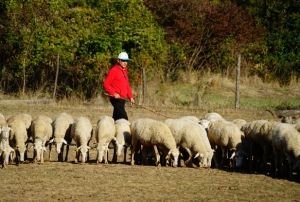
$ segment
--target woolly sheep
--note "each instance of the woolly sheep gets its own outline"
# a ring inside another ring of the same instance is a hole
[[[97,123],[95,134],[96,139],[97,143],[97,163],[101,163],[104,159],[104,163],[107,164],[108,162],[107,156],[108,152],[108,147],[109,143],[113,140],[115,140],[115,135],[116,131],[114,121],[112,117],[106,116],[101,116]]]
[[[201,120],[197,117],[195,116],[183,116],[178,118],[180,119],[192,121],[197,123]]]
[[[17,119],[18,119],[22,120],[25,124],[26,129],[29,129],[31,124],[32,119],[31,115],[24,113],[20,113],[22,114],[19,114],[8,117],[7,122],[8,124],[12,122]]]
[[[130,124],[128,120],[124,119],[119,119],[115,121],[115,125],[116,131],[115,135],[116,143],[115,141],[116,149],[116,154],[114,154],[115,161],[115,162],[117,161],[117,157],[115,157],[115,155],[118,156],[120,156],[123,148],[124,148],[124,161],[122,162],[126,163],[127,148],[130,146],[131,142],[131,137]]]
[[[200,162],[200,167],[210,167],[213,154],[213,149],[212,151],[211,146],[207,137],[207,134],[204,128],[196,122],[188,119],[183,119],[167,119],[163,122],[170,128],[176,142],[176,145],[181,147],[185,149],[189,154],[189,159],[185,162],[188,164],[191,159],[192,155],[196,158],[198,158]]]
[[[37,162],[44,163],[44,151],[46,151],[46,141],[47,143],[50,139],[52,135],[53,131],[52,125],[52,120],[50,117],[42,115],[40,115],[32,121],[31,128],[31,132],[34,144],[34,152],[35,150],[34,157],[34,161]]]
[[[258,167],[261,170],[266,172],[268,159],[270,156],[272,147],[271,144],[271,139],[272,139],[271,135],[271,131],[279,122],[263,120],[257,120],[246,123],[241,129],[244,133],[245,137],[245,141],[247,141],[249,145],[249,159],[251,159],[250,164],[250,170],[251,172],[254,164],[259,164]]]
[[[209,121],[211,122],[219,120],[225,120],[221,115],[215,112],[211,112],[206,114],[201,118],[199,119],[204,119]]]
[[[15,151],[14,150],[9,144],[9,135],[11,128],[6,126],[0,128],[1,132],[0,133],[0,156],[2,156],[2,167],[5,168],[7,164],[8,166],[9,161],[9,157],[13,158],[12,155],[13,155]]]
[[[90,120],[86,117],[78,117],[74,122],[72,125],[71,130],[71,136],[72,138],[76,143],[77,148],[76,151],[75,163],[79,162],[80,156],[81,154],[81,162],[84,163],[86,162],[87,158],[88,151],[90,148],[88,145],[91,139],[93,131],[92,125]]]
[[[285,159],[288,161],[289,171],[289,175],[293,174],[292,173],[292,170],[298,170],[299,172],[300,166],[300,135],[299,133],[292,125],[284,123],[280,123],[272,129],[271,134],[272,132],[272,145],[274,154],[275,166],[275,172],[277,172],[281,170],[280,166],[281,166]]]
[[[208,133],[208,138],[212,148],[216,148],[216,146],[220,148],[222,152],[222,159],[221,164],[224,164],[224,161],[227,160],[227,151],[233,152],[230,158],[231,159],[233,159],[237,146],[241,143],[242,133],[240,129],[234,123],[224,120],[219,120],[215,121],[210,121],[207,129]],[[219,164],[215,158],[216,167],[220,166],[219,165]]]
[[[235,119],[231,121],[235,124],[241,129],[243,125],[244,125],[248,122],[246,120],[242,119]]]
[[[63,144],[65,144],[67,145],[67,149],[66,154],[65,161],[67,161],[69,148],[69,144],[70,144],[72,140],[70,132],[71,131],[71,127],[74,122],[74,120],[72,116],[64,112],[59,114],[58,114],[56,118],[54,120],[52,124],[53,130],[53,134],[52,139],[48,142],[51,143],[55,143],[56,145],[56,150],[58,154],[58,157],[59,161],[63,161]],[[49,161],[51,158],[50,153],[51,155],[51,149],[52,145],[50,143],[49,154]]]
[[[26,126],[23,120],[19,119],[14,119],[14,121],[9,122],[8,125],[11,129],[10,140],[10,145],[15,149],[16,153],[17,160],[17,164],[21,162],[21,163],[24,162],[24,158],[26,150],[26,146],[25,144],[28,138],[26,128]]]
[[[167,158],[172,157],[173,159],[173,166],[176,167],[178,162],[179,150],[177,149],[175,140],[168,126],[162,122],[148,118],[140,118],[133,121],[131,125],[132,142],[131,149],[132,154],[131,159],[131,165],[134,165],[134,158],[135,154],[139,148],[140,144],[146,147],[153,147],[155,151],[156,157],[156,165],[159,165],[160,161],[160,157],[157,149],[160,148],[164,154]]]

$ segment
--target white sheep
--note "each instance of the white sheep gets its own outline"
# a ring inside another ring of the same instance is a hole
[[[271,135],[271,131],[279,122],[270,121],[264,120],[257,120],[246,123],[241,129],[244,133],[245,137],[245,142],[246,140],[249,145],[249,154],[248,154],[250,161],[250,171],[252,171],[253,166],[258,163],[258,168],[263,171],[267,172],[266,168],[267,170],[268,159],[270,159],[270,156],[272,148],[271,143],[272,139]]]
[[[34,145],[34,149],[35,153],[34,154],[34,161],[37,162],[44,163],[44,151],[46,151],[46,144],[50,139],[52,135],[53,131],[52,124],[52,119],[49,117],[48,116],[40,115],[32,121],[31,128],[31,132],[33,140]]]
[[[32,121],[32,119],[31,115],[25,113],[21,113],[21,114],[14,115],[7,118],[7,122],[8,124],[12,122],[16,119],[18,119],[22,120],[25,124],[26,129],[29,129]]]
[[[230,159],[231,160],[234,158],[236,149],[237,147],[241,142],[242,135],[242,131],[233,123],[225,120],[215,120],[209,122],[207,130],[208,132],[208,138],[211,145],[213,149],[215,149],[220,148],[222,152],[221,165],[224,166],[224,161],[229,159],[228,158],[227,154],[229,150],[229,152],[232,153]],[[218,167],[220,163],[216,160],[216,156],[215,159],[216,167]],[[201,121],[200,124],[202,123]]]
[[[5,126],[0,128],[1,132],[0,133],[0,156],[2,156],[2,168],[5,168],[7,164],[8,166],[9,161],[9,157],[11,157],[11,159],[13,159],[13,155],[15,152],[13,148],[9,145],[9,135],[11,128],[7,126]]]
[[[108,147],[109,143],[113,140],[115,140],[115,135],[116,131],[114,121],[112,117],[107,116],[103,116],[101,117],[100,117],[97,123],[95,134],[96,139],[97,143],[97,163],[101,163],[104,159],[104,163],[107,164],[108,162],[107,156],[108,154]]]
[[[189,164],[192,156],[199,159],[200,165],[202,167],[210,167],[211,163],[211,160],[213,156],[213,151],[209,142],[205,129],[194,120],[189,119],[185,119],[178,118],[180,119],[167,119],[163,122],[170,128],[176,142],[176,146],[183,148],[188,152],[189,156],[188,161],[187,159],[186,164]]]
[[[244,125],[248,122],[246,120],[242,119],[235,119],[231,121],[235,124],[241,129],[243,125]]]
[[[275,126],[271,131],[272,135],[272,146],[273,148],[276,173],[281,171],[281,166],[284,162],[284,160],[287,160],[289,168],[288,173],[291,176],[293,170],[300,170],[300,135],[298,131],[290,124],[284,123],[280,123]]]
[[[81,162],[84,163],[88,160],[88,152],[90,148],[88,145],[92,137],[93,129],[91,122],[87,117],[81,117],[83,116],[76,118],[71,128],[71,136],[72,138],[76,143],[77,148],[76,149],[75,163],[78,163],[81,155]]]
[[[213,112],[211,112],[206,114],[201,118],[200,119],[200,120],[204,119],[209,121],[211,122],[219,120],[225,120],[219,113]]]
[[[16,150],[17,164],[24,162],[24,159],[25,153],[27,149],[25,144],[28,138],[27,133],[26,126],[23,120],[15,118],[14,121],[9,122],[8,125],[11,129],[10,138],[10,145],[14,148],[15,152]]]
[[[53,136],[51,140],[49,141],[50,145],[49,152],[49,161],[51,158],[51,151],[52,143],[55,143],[56,145],[56,150],[58,154],[58,157],[59,161],[63,161],[63,144],[66,144],[67,146],[65,161],[67,161],[68,157],[69,145],[70,144],[72,140],[70,132],[71,131],[71,127],[74,122],[74,120],[72,116],[64,112],[57,115],[52,124],[53,130]]]
[[[179,119],[188,120],[198,123],[200,120],[198,117],[194,116],[183,116],[179,117]]]
[[[158,148],[162,149],[163,154],[168,158],[172,158],[173,162],[173,166],[176,167],[178,162],[179,151],[177,148],[176,143],[171,131],[167,125],[160,121],[155,120],[148,118],[140,118],[133,121],[131,125],[132,142],[131,149],[132,154],[131,159],[131,165],[135,165],[134,158],[135,154],[140,147],[140,145],[147,147],[153,147],[155,151],[156,157],[156,165],[160,165],[160,156],[158,150]]]
[[[130,123],[128,120],[124,119],[119,119],[115,121],[115,125],[116,131],[115,136],[116,154],[114,154],[114,159],[115,163],[117,160],[117,156],[120,156],[123,148],[124,148],[124,161],[122,162],[126,163],[127,148],[131,145],[131,138]]]

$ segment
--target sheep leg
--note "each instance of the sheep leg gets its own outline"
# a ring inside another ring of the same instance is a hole
[[[192,160],[191,162],[192,156],[192,154],[189,148],[184,147],[184,148],[187,152],[189,156],[187,160],[183,163],[186,163],[184,164],[190,167],[192,166]]]
[[[123,163],[126,164],[126,160],[127,152],[127,147],[124,147],[124,158]]]
[[[65,162],[69,161],[68,160],[69,147],[69,143],[68,145],[67,143],[66,150]]]
[[[155,161],[156,166],[159,166],[160,164],[160,155],[156,145],[153,146],[156,158],[156,163]]]
[[[49,147],[49,149],[48,160],[51,161],[51,154],[52,144],[50,142]]]

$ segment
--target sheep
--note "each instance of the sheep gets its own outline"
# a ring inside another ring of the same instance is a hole
[[[246,120],[242,119],[235,119],[231,121],[235,124],[241,129],[243,125],[244,125],[248,122]]]
[[[194,155],[194,158],[198,158],[200,163],[200,167],[210,167],[213,154],[213,149],[212,151],[211,146],[207,137],[207,134],[204,128],[196,122],[192,120],[179,118],[180,119],[167,119],[163,122],[170,128],[176,142],[176,146],[183,148],[189,153],[189,159],[185,162],[189,165],[192,155]]]
[[[221,115],[215,112],[213,112],[205,114],[201,119],[200,117],[200,120],[203,119],[213,122],[211,121],[224,120],[225,120]]]
[[[48,142],[50,143],[49,148],[49,161],[51,158],[51,153],[52,143],[56,143],[56,150],[58,154],[58,159],[59,161],[63,161],[63,144],[67,144],[65,160],[66,162],[68,158],[69,144],[70,144],[72,140],[70,132],[71,131],[71,127],[74,122],[74,120],[72,116],[64,112],[57,115],[52,124],[53,130],[53,135],[50,141]]]
[[[267,172],[267,166],[268,158],[270,157],[271,149],[272,149],[271,142],[271,132],[272,128],[276,126],[279,122],[263,120],[257,120],[246,123],[241,129],[244,133],[245,137],[245,141],[247,141],[249,145],[249,159],[251,159],[250,164],[250,170],[251,172],[254,164],[254,163],[259,165],[258,166],[259,170],[266,172]]]
[[[287,160],[289,169],[288,172],[289,176],[291,176],[293,170],[295,170],[299,171],[300,167],[300,135],[299,133],[292,125],[284,123],[279,123],[281,124],[278,124],[273,128],[271,132],[272,136],[272,144],[274,156],[275,166],[275,175],[276,173],[281,171],[281,166],[285,159]]]
[[[9,161],[9,157],[11,157],[11,159],[13,159],[13,155],[15,152],[13,148],[9,145],[9,135],[11,128],[7,126],[3,126],[5,127],[1,127],[0,138],[0,156],[2,156],[2,168],[5,168],[7,164],[8,166]]]
[[[97,124],[95,134],[96,139],[97,143],[97,164],[102,162],[104,159],[104,163],[107,164],[108,162],[107,156],[108,154],[108,147],[109,143],[113,140],[115,140],[115,136],[116,130],[113,118],[108,116],[101,116],[98,121]]]
[[[11,128],[11,131],[9,141],[11,146],[15,149],[16,153],[17,160],[17,164],[24,162],[24,159],[25,153],[27,149],[25,144],[28,138],[26,128],[26,126],[23,120],[17,118],[13,120],[15,121],[10,121],[7,126]]]
[[[232,154],[230,158],[231,161],[234,158],[236,149],[240,145],[242,136],[242,133],[240,129],[234,123],[224,120],[216,120],[212,121],[209,121],[208,128],[207,127],[209,141],[213,149],[217,149],[216,147],[220,148],[222,152],[221,165],[224,166],[224,161],[227,160],[227,153],[228,149]],[[219,164],[215,157],[214,161],[215,160],[216,167],[219,167]],[[202,124],[202,122],[199,123]]]
[[[7,118],[7,122],[8,124],[12,122],[17,119],[18,119],[22,120],[25,124],[26,129],[29,129],[32,121],[32,119],[31,115],[25,113],[21,113],[21,114],[14,115]]]
[[[128,120],[124,119],[119,119],[115,121],[115,126],[116,130],[115,137],[116,141],[115,143],[116,147],[116,151],[114,155],[114,162],[118,161],[116,156],[120,156],[123,148],[124,146],[124,161],[122,162],[126,163],[127,148],[129,147],[131,143],[131,139],[130,124]]]
[[[188,120],[198,123],[200,120],[198,117],[194,116],[181,116],[183,117],[179,117],[179,119]]]
[[[72,138],[76,143],[77,148],[76,149],[75,163],[78,163],[81,155],[81,163],[85,163],[88,158],[88,152],[90,148],[88,145],[92,137],[93,132],[93,128],[91,122],[87,117],[81,117],[83,116],[76,118],[72,125],[71,130],[71,136]]]
[[[156,157],[156,165],[160,165],[160,157],[158,152],[158,148],[162,149],[163,154],[168,158],[172,157],[174,167],[177,167],[178,158],[179,154],[179,151],[176,146],[176,143],[171,131],[167,125],[160,121],[155,120],[148,118],[140,118],[133,121],[131,125],[132,142],[131,149],[132,154],[131,157],[131,165],[135,165],[134,158],[135,154],[140,147],[138,146],[142,145],[145,147],[153,147],[155,151]]]
[[[34,144],[34,162],[37,162],[44,163],[44,151],[46,151],[46,143],[49,142],[53,132],[52,124],[52,120],[50,117],[42,115],[40,115],[32,121],[31,128],[31,132]]]

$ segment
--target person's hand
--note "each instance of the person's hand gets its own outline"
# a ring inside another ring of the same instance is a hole
[[[118,93],[114,93],[113,97],[117,99],[121,97],[120,96]]]
[[[134,103],[135,105],[135,101],[134,98],[130,98],[130,102],[132,107],[133,105]]]

